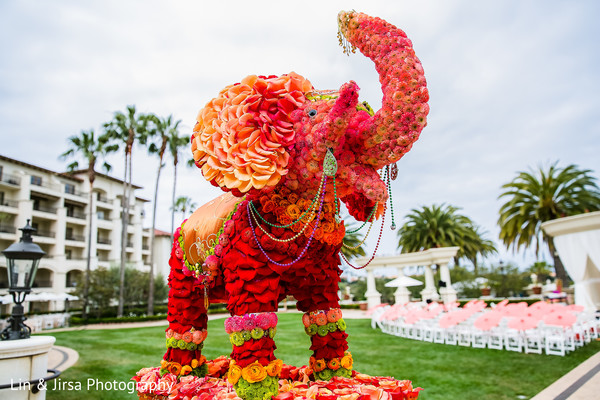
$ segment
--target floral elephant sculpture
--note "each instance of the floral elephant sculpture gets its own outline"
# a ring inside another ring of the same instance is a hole
[[[341,200],[353,217],[361,221],[372,221],[384,214],[388,193],[386,183],[378,171],[395,164],[411,147],[426,124],[428,93],[422,67],[405,32],[381,19],[354,12],[341,12],[338,16],[340,42],[346,51],[358,49],[375,63],[383,90],[382,108],[374,113],[366,103],[358,103],[358,85],[353,81],[343,84],[338,91],[319,91],[305,78],[293,72],[282,76],[248,76],[238,83],[226,87],[200,111],[191,140],[194,159],[206,180],[228,192],[197,210],[176,232],[170,263],[167,348],[160,368],[180,376],[190,374],[202,377],[206,369],[201,351],[206,332],[208,302],[225,302],[231,315],[224,323],[233,347],[228,377],[240,397],[247,399],[269,398],[277,393],[281,361],[274,357],[278,302],[289,295],[295,297],[307,333],[311,338],[313,355],[309,364],[316,379],[327,380],[334,376],[351,376],[353,359],[348,351],[347,336],[339,307],[340,255],[345,229],[338,215]]]

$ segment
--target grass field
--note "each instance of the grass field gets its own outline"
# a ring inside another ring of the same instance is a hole
[[[377,330],[371,329],[369,320],[347,320],[350,348],[354,358],[354,369],[364,373],[412,380],[414,385],[425,388],[418,399],[427,400],[471,399],[484,400],[530,398],[583,361],[600,350],[600,342],[594,342],[564,357],[526,354],[503,351],[452,346],[410,340],[384,334]],[[53,334],[57,339],[56,344],[73,348],[79,352],[80,358],[77,364],[63,373],[58,381],[64,390],[54,390],[54,382],[48,382],[47,400],[76,399],[135,399],[136,395],[124,390],[103,390],[94,382],[127,382],[142,367],[158,366],[164,352],[164,327],[152,327],[111,330],[94,330],[59,332]],[[308,336],[304,333],[300,314],[279,314],[276,356],[286,363],[298,366],[307,364],[310,355]],[[203,354],[209,359],[231,353],[231,347],[221,320],[209,321],[209,333]],[[88,378],[93,382],[88,391]]]

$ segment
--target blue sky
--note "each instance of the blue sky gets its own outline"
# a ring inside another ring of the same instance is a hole
[[[397,1],[230,1],[224,2],[184,1],[36,1],[0,2],[0,131],[3,155],[61,171],[67,165],[56,157],[66,149],[67,137],[92,128],[99,131],[102,123],[111,119],[113,112],[135,103],[139,111],[182,119],[182,132],[191,132],[198,110],[224,87],[249,74],[281,74],[294,71],[308,78],[318,89],[336,89],[351,78],[361,86],[361,97],[377,109],[381,99],[378,78],[370,60],[359,54],[346,57],[337,43],[336,15],[340,9],[353,9],[384,18],[407,32],[425,69],[431,99],[428,125],[413,148],[398,164],[401,176],[393,184],[397,225],[412,208],[444,202],[459,207],[497,242],[500,186],[514,178],[515,173],[559,160],[562,166],[573,163],[593,171],[596,178],[600,171],[600,95],[599,2],[589,1]],[[193,196],[200,205],[221,193],[206,183],[197,170],[180,168],[179,194]],[[140,195],[151,199],[155,161],[138,150],[134,155],[134,181],[146,188]],[[166,166],[161,185],[158,228],[168,231],[172,168]],[[525,265],[535,259],[531,252],[509,253],[499,243],[501,259]],[[396,233],[386,229],[379,254],[395,253]],[[110,158],[117,178],[123,174],[119,155]]]

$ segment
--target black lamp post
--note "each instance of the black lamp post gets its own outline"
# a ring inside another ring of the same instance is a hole
[[[8,321],[10,325],[0,334],[2,340],[8,340],[25,339],[30,337],[31,328],[25,325],[24,309],[22,305],[25,299],[26,295],[30,293],[36,274],[40,259],[46,254],[38,245],[33,243],[31,235],[37,230],[29,225],[29,218],[25,227],[19,229],[23,232],[19,242],[11,245],[2,252],[5,256],[7,260],[7,269],[8,275],[9,293],[12,294],[15,305],[12,310],[12,314]]]

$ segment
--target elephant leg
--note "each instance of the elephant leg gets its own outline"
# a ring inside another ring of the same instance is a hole
[[[306,332],[311,338],[311,348],[313,352],[309,365],[313,371],[316,379],[323,380],[328,380],[335,376],[350,377],[352,372],[352,357],[348,350],[346,327],[339,304],[338,291],[339,274],[337,270],[337,263],[334,263],[336,270],[321,269],[323,276],[311,278],[312,284],[310,290],[298,290],[295,294],[298,309],[305,312],[302,319]]]
[[[233,384],[238,396],[246,400],[256,400],[270,398],[277,395],[279,386],[278,382],[283,361],[276,359],[274,354],[275,346],[274,338],[276,330],[277,318],[276,313],[279,294],[279,277],[274,274],[263,276],[257,274],[250,280],[245,281],[241,279],[232,280],[231,276],[227,276],[225,288],[229,295],[228,308],[232,316],[225,321],[225,327],[233,347],[228,378],[229,382]]]
[[[196,285],[195,279],[185,265],[182,259],[182,253],[178,241],[178,230],[169,262],[171,268],[169,277],[168,314],[169,327],[166,331],[166,342],[167,350],[161,362],[161,374],[169,372],[177,376],[192,374],[198,376],[206,376],[207,368],[205,363],[206,359],[202,354],[203,342],[207,335],[207,311],[205,307],[204,290]]]

